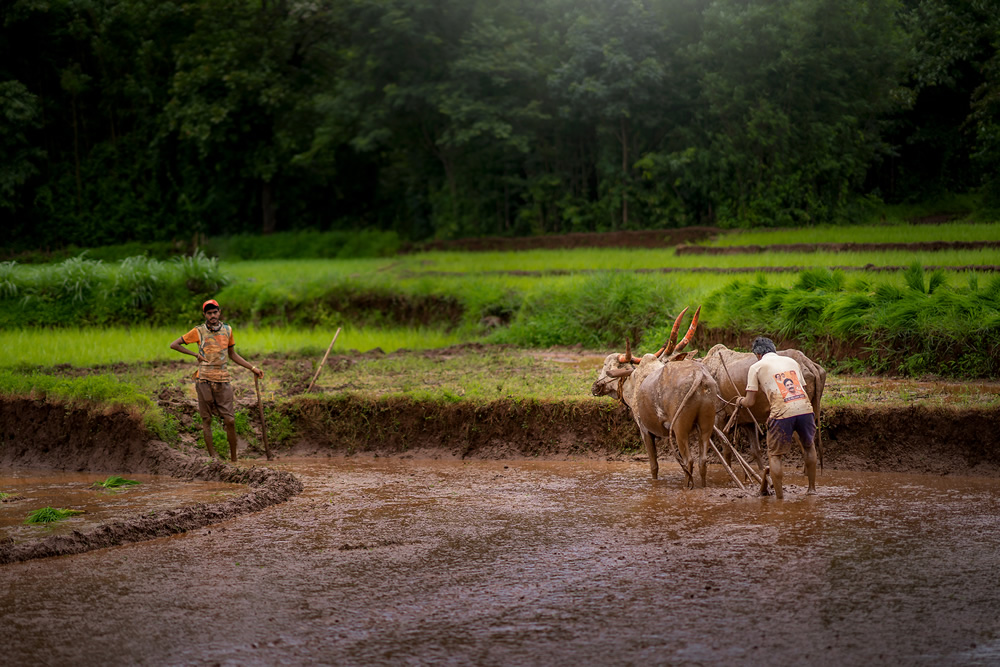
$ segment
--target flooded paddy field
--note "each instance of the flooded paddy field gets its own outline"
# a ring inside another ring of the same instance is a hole
[[[245,485],[197,480],[183,480],[165,475],[129,474],[126,478],[139,484],[112,489],[96,487],[94,483],[102,481],[114,473],[85,473],[42,469],[0,468],[0,488],[12,497],[0,504],[0,539],[6,538],[16,543],[51,535],[65,535],[75,531],[93,530],[103,522],[131,513],[151,515],[173,509],[233,498],[245,492]],[[44,507],[79,510],[83,513],[66,520],[44,525],[25,525],[26,513]]]
[[[719,465],[710,466],[709,489],[684,490],[680,470],[661,460],[661,480],[652,481],[645,461],[561,460],[472,460],[357,456],[283,459],[267,465],[301,479],[305,490],[286,502],[175,536],[68,556],[0,565],[0,639],[6,664],[84,664],[108,660],[136,664],[704,664],[983,665],[1000,663],[1000,480],[994,477],[826,470],[818,476],[818,496],[805,496],[801,473],[787,470],[784,502],[735,490]]]

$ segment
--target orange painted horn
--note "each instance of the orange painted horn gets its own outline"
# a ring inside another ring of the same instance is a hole
[[[626,336],[626,350],[624,354],[619,355],[618,359],[619,363],[625,363],[628,361],[631,363],[636,364],[640,363],[641,359],[631,356],[630,339]]]
[[[675,347],[675,343],[682,318],[688,309],[686,306],[677,317],[674,323],[668,340],[655,355],[659,358],[664,352],[668,355],[674,351]]]
[[[677,345],[672,352],[679,352],[689,343],[696,330],[699,318],[701,305],[696,310],[689,328],[685,336]]]

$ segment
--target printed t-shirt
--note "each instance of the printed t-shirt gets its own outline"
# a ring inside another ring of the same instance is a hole
[[[763,391],[770,403],[770,416],[775,419],[780,419],[814,412],[804,388],[802,370],[794,359],[780,356],[775,353],[768,353],[749,368],[747,391]]]
[[[215,332],[210,331],[205,324],[199,325],[188,332],[182,337],[183,343],[199,343],[199,352],[208,362],[198,361],[199,366],[196,376],[199,380],[218,382],[230,382],[230,376],[226,367],[229,359],[228,349],[234,345],[232,327],[222,322],[220,329]]]

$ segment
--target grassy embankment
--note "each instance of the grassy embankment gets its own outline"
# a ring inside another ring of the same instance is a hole
[[[997,377],[1000,282],[992,272],[925,271],[918,265],[959,266],[1000,263],[1000,253],[990,250],[925,253],[774,253],[712,257],[678,257],[670,250],[583,250],[506,253],[426,253],[387,259],[347,260],[272,260],[224,264],[202,257],[165,262],[137,258],[117,265],[79,259],[48,266],[5,265],[0,272],[0,295],[5,315],[0,343],[8,351],[1,365],[18,369],[0,376],[0,385],[7,394],[39,393],[70,401],[114,403],[140,412],[152,429],[167,436],[178,427],[146,398],[180,382],[185,369],[153,374],[142,368],[115,371],[118,377],[68,379],[28,373],[27,369],[68,363],[77,367],[178,358],[166,345],[193,323],[191,304],[215,295],[238,327],[239,349],[250,359],[276,354],[319,358],[336,326],[345,326],[334,353],[361,350],[431,349],[465,341],[507,342],[520,348],[577,345],[593,350],[617,349],[626,335],[646,346],[665,337],[670,314],[689,304],[705,303],[703,331],[770,331],[821,350],[838,342],[866,351],[864,358],[837,359],[840,368],[862,371],[938,372],[957,377]],[[418,354],[365,358],[348,369],[326,371],[320,382],[332,401],[348,393],[360,397],[360,409],[376,417],[386,396],[426,402],[499,403],[516,410],[520,401],[583,401],[599,360],[578,366],[507,348],[428,359]],[[828,391],[828,405],[860,396],[882,403],[915,399],[995,407],[995,395],[977,391],[933,393],[916,384],[878,389],[871,384]],[[908,228],[900,240],[994,240],[1000,237],[998,224]],[[741,233],[745,244],[821,242],[822,230]],[[857,269],[734,276],[723,271],[792,265],[853,266]],[[838,228],[831,242],[886,242],[885,228]],[[286,406],[270,411],[269,422],[283,420]],[[904,271],[872,271],[870,266],[910,266]],[[265,388],[273,398],[280,378],[267,378]],[[492,316],[503,325],[490,331],[481,323]],[[712,342],[705,334],[694,342],[705,350]],[[247,414],[242,415],[244,435],[251,432]],[[18,324],[44,325],[32,329],[15,328]],[[673,273],[655,272],[664,267],[680,270]]]
[[[197,319],[197,303],[211,295],[221,299],[227,319],[240,324],[249,344],[252,325],[267,343],[260,350],[318,348],[338,325],[356,329],[337,349],[366,349],[360,331],[391,329],[390,341],[401,337],[400,327],[419,330],[413,343],[374,343],[387,351],[396,347],[429,347],[461,341],[484,340],[530,347],[577,344],[596,349],[620,345],[626,335],[638,342],[662,339],[672,313],[689,304],[704,303],[703,325],[708,330],[735,332],[769,331],[814,350],[826,363],[841,363],[854,370],[996,377],[1000,371],[990,355],[998,340],[995,273],[945,269],[923,276],[916,265],[961,267],[1000,264],[1000,251],[993,249],[930,252],[770,253],[718,256],[677,256],[672,249],[590,249],[504,253],[435,252],[365,260],[270,260],[222,264],[202,256],[167,262],[136,258],[115,265],[78,259],[50,266],[0,266],[0,330],[24,326],[134,326],[136,322],[179,330]],[[765,244],[804,242],[836,234],[840,241],[885,239],[932,240],[1000,240],[1000,225],[956,224],[928,226],[782,230],[723,236],[717,243],[731,243],[733,236]],[[792,266],[850,267],[844,270],[764,274],[768,268]],[[862,350],[856,357],[836,358],[834,350]],[[751,272],[747,275],[726,274],[734,269]],[[884,267],[911,267],[905,270],[881,271]],[[488,331],[483,324],[502,325]]]

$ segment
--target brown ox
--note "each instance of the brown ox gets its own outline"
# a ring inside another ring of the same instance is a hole
[[[710,349],[706,356],[701,360],[716,381],[725,405],[725,418],[727,422],[736,408],[733,404],[736,399],[746,394],[749,368],[758,360],[752,352],[743,353],[728,349],[725,345],[719,344]],[[819,425],[821,402],[827,374],[824,368],[814,362],[798,349],[778,350],[778,355],[792,358],[801,366],[804,377],[804,386],[813,408],[817,427],[815,444],[822,464],[822,446]],[[769,407],[767,400],[757,400],[750,409],[754,418],[747,413],[747,409],[741,409],[735,423],[748,435],[752,455],[760,470],[765,469],[754,420],[762,426],[768,421]],[[727,448],[726,457],[729,463],[730,452]]]
[[[615,396],[627,405],[638,427],[649,457],[650,472],[654,480],[658,477],[656,440],[674,435],[677,446],[678,460],[687,477],[689,489],[694,487],[693,462],[688,443],[693,428],[697,426],[699,437],[699,470],[702,486],[706,486],[707,455],[716,415],[718,387],[716,382],[700,362],[684,359],[685,355],[680,352],[690,339],[697,325],[697,311],[685,338],[675,346],[677,331],[684,310],[675,322],[668,342],[655,354],[646,354],[640,359],[632,356],[627,341],[625,355],[609,354],[598,378],[591,387],[594,396]]]

